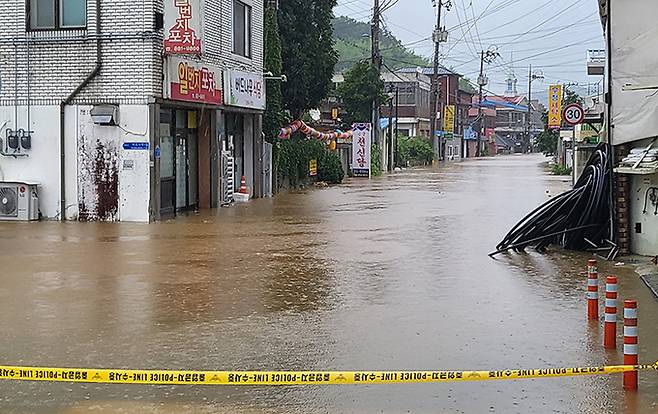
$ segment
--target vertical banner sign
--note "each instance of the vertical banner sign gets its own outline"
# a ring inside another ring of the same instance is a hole
[[[309,175],[313,177],[318,175],[318,164],[317,159],[311,159],[309,163]]]
[[[455,105],[445,105],[444,128],[444,132],[452,134],[454,133],[455,119]]]
[[[165,0],[164,21],[165,19],[165,36],[164,43],[165,53],[170,54],[192,54],[197,55],[202,53],[202,42],[201,37],[202,33],[200,0]]]
[[[549,103],[548,126],[550,128],[560,128],[562,121],[562,85],[549,85]]]
[[[353,125],[353,156],[352,165],[353,175],[356,177],[370,177],[371,159],[372,124],[368,123],[359,123]]]
[[[219,68],[214,67],[196,62],[187,61],[179,58],[169,57],[167,60],[167,65],[168,87],[165,96],[171,99],[175,100],[218,105],[222,104],[221,79],[221,72]]]

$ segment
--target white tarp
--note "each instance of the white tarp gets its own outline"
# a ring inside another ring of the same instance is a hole
[[[617,145],[658,135],[658,24],[655,20],[658,16],[658,0],[610,0],[611,35],[612,81],[612,106],[613,144]]]

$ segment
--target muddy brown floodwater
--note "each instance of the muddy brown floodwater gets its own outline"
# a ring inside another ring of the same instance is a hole
[[[154,369],[261,370],[479,370],[620,364],[620,352],[603,351],[601,325],[586,323],[585,280],[586,255],[552,250],[551,254],[508,254],[493,260],[487,256],[505,232],[528,211],[568,186],[564,179],[547,176],[540,156],[506,156],[444,166],[436,169],[411,170],[373,180],[353,180],[341,186],[287,195],[156,224],[63,223],[0,224],[0,365],[20,365]],[[466,383],[340,386],[255,387],[154,386],[16,382],[0,381],[0,412],[5,413],[380,413],[658,413],[658,372],[642,372],[639,393],[624,393],[620,376]],[[620,297],[639,300],[640,360],[648,364],[658,360],[658,303],[632,270],[601,264],[601,272],[620,275]]]

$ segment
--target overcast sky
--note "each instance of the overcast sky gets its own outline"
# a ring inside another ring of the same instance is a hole
[[[501,56],[493,64],[485,66],[485,71],[491,82],[486,88],[501,95],[505,90],[505,79],[510,71],[514,72],[518,81],[518,92],[526,95],[528,79],[528,65],[532,63],[533,71],[542,71],[546,81],[537,80],[533,84],[533,95],[545,97],[549,84],[559,82],[577,82],[584,86],[581,91],[587,92],[587,83],[598,83],[602,77],[591,77],[586,75],[586,50],[604,48],[603,32],[598,13],[597,0],[451,0],[452,6],[448,12],[444,7],[442,15],[444,23],[449,32],[449,41],[441,46],[441,64],[454,70],[476,81],[479,69],[479,51],[496,47]],[[420,55],[432,57],[433,47],[429,38],[436,23],[436,8],[432,6],[432,0],[390,0],[395,4],[384,13],[384,20],[387,28],[406,45]],[[339,0],[334,14],[348,16],[366,22],[370,19],[373,0]],[[385,5],[389,0],[381,0]]]

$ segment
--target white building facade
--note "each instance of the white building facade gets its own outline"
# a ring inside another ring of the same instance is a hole
[[[239,184],[244,174],[251,196],[262,196],[262,115],[265,105],[263,74],[263,2],[247,0],[0,0],[4,12],[0,27],[0,181],[37,182],[42,218],[148,222],[189,209],[217,207]]]

